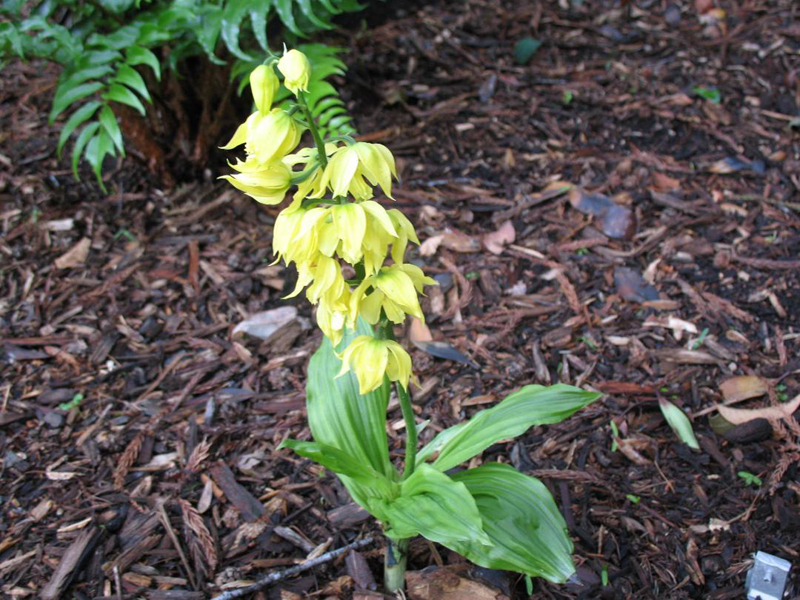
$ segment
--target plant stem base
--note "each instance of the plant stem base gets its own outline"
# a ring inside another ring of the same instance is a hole
[[[409,539],[397,540],[393,540],[387,537],[387,544],[385,553],[384,568],[384,582],[387,593],[394,593],[400,590],[404,589]]]

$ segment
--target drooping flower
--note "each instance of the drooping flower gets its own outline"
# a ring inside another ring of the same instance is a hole
[[[411,375],[411,359],[408,353],[395,341],[375,338],[366,334],[355,338],[347,347],[341,355],[342,366],[338,376],[341,376],[352,370],[355,374],[359,383],[359,392],[362,396],[381,386],[385,375],[392,381],[396,381],[406,389]]]
[[[409,240],[419,245],[419,240],[417,236],[413,225],[405,215],[400,211],[396,209],[390,209],[388,212],[389,217],[397,232],[397,239],[393,242],[391,254],[394,263],[401,264],[404,262],[404,256]]]
[[[372,186],[379,185],[387,196],[391,198],[391,184],[392,176],[396,177],[396,168],[394,158],[390,151],[384,145],[362,142],[358,142],[347,146],[340,146],[331,158],[323,174],[321,186],[324,192],[329,186],[334,197],[345,196],[349,193],[357,200],[366,200],[372,198],[373,194]]]
[[[284,76],[284,86],[297,96],[299,91],[308,91],[308,84],[311,70],[309,61],[305,54],[295,49],[292,49],[285,53],[278,63],[278,69]]]
[[[282,159],[296,148],[300,141],[302,133],[300,125],[283,109],[275,108],[265,115],[253,129],[252,133],[248,132],[246,143],[246,149],[248,156],[252,156],[261,164],[265,164]]]
[[[293,202],[290,206],[280,212],[276,220],[273,230],[273,252],[276,256],[276,262],[283,259],[287,265],[293,262],[300,264],[309,263],[318,252],[318,245],[313,230],[306,236],[298,236],[302,230],[305,217],[312,209],[303,208],[299,202]]]
[[[373,276],[365,278],[353,292],[350,301],[349,325],[353,326],[359,314],[372,325],[377,323],[383,310],[390,321],[398,324],[403,322],[406,314],[416,317],[424,322],[424,318],[417,294],[422,293],[425,285],[436,285],[435,280],[425,276],[420,268],[410,264],[397,264],[382,268]]]
[[[288,167],[281,162],[276,162],[262,167],[249,160],[231,166],[240,173],[232,175],[225,175],[221,177],[262,204],[275,205],[283,201],[291,184],[291,172]]]
[[[316,309],[316,319],[318,325],[326,337],[330,339],[335,347],[339,344],[342,338],[346,324],[350,293],[350,288],[346,286],[339,297],[334,297],[332,292],[322,296],[320,299]]]
[[[263,114],[268,113],[271,109],[274,98],[280,86],[280,83],[271,65],[260,65],[252,71],[249,79],[254,101],[258,111]]]

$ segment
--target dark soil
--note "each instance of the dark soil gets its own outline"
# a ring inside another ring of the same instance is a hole
[[[455,0],[433,4],[378,4],[365,14],[369,26],[330,38],[351,48],[343,89],[364,138],[390,146],[402,167],[395,205],[413,220],[427,251],[411,257],[442,283],[424,302],[431,332],[468,358],[464,364],[432,357],[408,342],[421,386],[414,398],[420,419],[431,419],[422,441],[526,384],[562,381],[603,391],[604,398],[560,425],[533,428],[523,438],[491,447],[481,459],[508,462],[544,481],[565,513],[582,587],[534,581],[534,598],[742,598],[752,553],[760,549],[797,563],[800,552],[800,428],[792,418],[750,421],[732,428],[720,426],[715,405],[734,397],[719,386],[735,376],[734,386],[759,384],[762,393],[736,408],[780,407],[800,393],[800,8],[793,0],[502,2]],[[278,210],[259,205],[211,177],[162,191],[135,158],[106,168],[107,197],[85,172],[79,184],[54,151],[60,126],[45,123],[57,71],[13,62],[3,70],[0,97],[0,493],[0,585],[4,597],[37,597],[63,591],[68,598],[207,598],[305,558],[311,549],[332,550],[380,530],[356,509],[331,473],[276,447],[286,437],[309,438],[304,411],[305,367],[320,340],[307,302],[293,301],[300,315],[267,343],[231,331],[250,314],[280,307],[293,275],[271,261],[271,227]],[[364,572],[340,558],[260,592],[267,598],[366,598]],[[690,415],[702,450],[692,451],[669,429],[658,401],[671,401]],[[412,545],[412,570],[462,559],[420,540]],[[514,598],[528,597],[517,575],[463,571]],[[515,43],[528,36],[543,42],[526,66],[514,62]],[[377,543],[359,551],[379,581],[382,551]],[[390,426],[395,457],[402,461],[402,434]],[[495,230],[515,235],[495,248]],[[396,406],[389,425],[403,422]]]

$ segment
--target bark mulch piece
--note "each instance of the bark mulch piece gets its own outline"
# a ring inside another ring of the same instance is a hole
[[[563,511],[574,545],[581,586],[533,582],[536,598],[741,598],[752,552],[760,549],[797,562],[800,432],[794,419],[763,419],[729,429],[717,422],[715,405],[728,400],[740,408],[778,406],[800,394],[800,213],[798,5],[791,0],[759,2],[497,2],[453,0],[432,5],[406,4],[367,11],[367,32],[330,38],[352,47],[344,93],[366,139],[385,144],[397,154],[402,177],[394,203],[412,219],[424,245],[409,256],[441,283],[424,299],[430,337],[412,350],[421,387],[413,395],[420,419],[430,419],[423,441],[526,384],[564,382],[602,390],[605,398],[563,424],[533,428],[522,438],[487,449],[481,460],[502,460],[544,480]],[[271,263],[271,231],[277,213],[210,179],[160,191],[136,161],[106,165],[108,196],[102,196],[87,171],[79,184],[53,153],[59,129],[45,124],[57,71],[13,62],[3,70],[0,98],[0,474],[0,587],[5,597],[208,598],[380,532],[325,470],[276,447],[287,436],[309,438],[304,409],[305,364],[321,340],[307,302],[280,300],[293,288],[292,271]],[[377,598],[364,566],[380,581],[380,547],[360,548],[358,559],[340,556],[258,592],[268,598]],[[470,581],[525,598],[523,579],[469,571],[446,549],[419,540],[411,545],[410,568],[442,567],[456,590]],[[232,331],[249,316],[291,304],[298,310],[265,340]],[[689,414],[702,449],[694,452],[679,441],[657,408],[663,397]],[[402,457],[402,416],[393,406],[388,426],[395,457]],[[526,64],[514,62],[514,46],[525,37],[543,42]],[[757,378],[761,394],[728,382],[739,375]],[[425,350],[447,351],[464,360],[442,360]]]

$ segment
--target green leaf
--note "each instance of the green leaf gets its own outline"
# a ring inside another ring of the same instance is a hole
[[[97,180],[105,193],[106,189],[101,177],[101,170],[105,157],[110,154],[114,155],[114,147],[111,138],[104,129],[100,129],[94,137],[92,137],[85,149],[85,157],[92,167]]]
[[[159,61],[153,52],[149,49],[138,46],[132,46],[126,50],[126,61],[128,65],[134,66],[142,64],[145,64],[153,70],[157,80],[161,80],[161,70]]]
[[[384,522],[387,536],[397,539],[409,538],[419,534],[428,539],[451,547],[457,543],[481,546],[492,544],[483,529],[481,518],[475,501],[465,485],[454,480],[429,465],[424,464],[419,466],[408,479],[402,482],[400,496],[389,502],[378,500],[370,505]]]
[[[53,106],[50,113],[49,119],[49,123],[52,124],[61,112],[62,112],[70,105],[77,101],[97,92],[99,90],[105,87],[105,84],[98,82],[91,82],[80,85],[68,90],[54,99]]]
[[[488,463],[477,468],[459,472],[451,477],[454,481],[465,484],[475,501],[481,516],[484,530],[492,543],[491,547],[471,541],[445,545],[479,565],[488,568],[513,571],[559,583],[567,581],[575,571],[571,556],[573,546],[568,536],[565,522],[547,488],[537,479],[527,476],[504,464]]]
[[[259,45],[265,52],[269,51],[268,41],[266,33],[267,19],[271,5],[271,0],[263,0],[258,7],[250,10],[251,27],[254,35]]]
[[[99,114],[99,120],[105,130],[109,135],[118,151],[123,156],[125,156],[121,130],[120,129],[115,115],[111,108],[107,105],[104,105]]]
[[[274,3],[280,19],[284,26],[297,36],[302,37],[306,37],[302,31],[299,28],[296,23],[293,11],[294,0],[275,0]]]
[[[112,81],[122,83],[131,88],[145,98],[148,102],[153,103],[145,82],[141,75],[137,71],[127,64],[122,63],[117,66],[117,72]]]
[[[239,43],[240,25],[247,14],[251,4],[250,0],[229,0],[226,2],[221,23],[221,36],[228,50],[235,56],[243,60],[252,60],[252,57],[241,50]]]
[[[707,88],[700,86],[695,86],[693,89],[694,93],[708,101],[714,104],[720,104],[721,100],[721,96],[720,91],[716,88]]]
[[[678,407],[663,398],[659,398],[659,407],[667,422],[679,438],[691,448],[697,450],[701,449],[693,432],[691,423],[683,411]]]
[[[530,61],[534,54],[538,51],[542,44],[540,40],[530,37],[521,38],[515,45],[514,52],[514,60],[519,65],[525,65]]]
[[[108,91],[102,95],[102,99],[115,101],[132,107],[139,111],[144,116],[146,113],[145,109],[141,102],[136,95],[127,88],[119,84],[115,83],[110,85]]]
[[[290,439],[285,439],[278,448],[288,447],[303,457],[308,458],[320,464],[339,475],[343,475],[352,479],[368,490],[373,490],[372,496],[377,497],[390,498],[396,495],[398,485],[380,473],[368,466],[358,462],[353,456],[335,447],[317,442],[306,442]]]
[[[60,133],[57,148],[57,154],[60,159],[64,145],[75,129],[90,118],[101,104],[98,100],[93,100],[88,102],[76,110],[70,117],[65,124]]]
[[[358,381],[351,371],[337,378],[342,363],[336,355],[329,339],[324,337],[322,344],[309,361],[307,389],[307,407],[309,426],[316,442],[337,448],[354,458],[357,462],[392,480],[397,479],[397,474],[389,459],[386,425],[386,414],[389,398],[389,385],[387,381],[379,388],[364,396],[359,395]],[[360,320],[355,332],[347,331],[338,349],[342,352],[357,335],[371,334],[371,327]],[[356,482],[344,475],[341,479],[357,503],[366,508],[366,498]]]
[[[478,412],[468,422],[459,424],[443,431],[421,450],[417,457],[418,465],[438,451],[438,456],[433,463],[434,468],[445,471],[467,461],[498,441],[515,437],[524,433],[530,426],[557,423],[599,398],[601,394],[562,384],[552,386],[528,385],[511,394],[494,407]]]
[[[310,0],[296,0],[297,3],[301,11],[310,22],[322,29],[331,29],[335,26],[331,23],[323,20],[316,15],[314,11]]]
[[[98,130],[101,126],[99,122],[95,121],[88,124],[80,133],[73,147],[72,160],[72,170],[75,178],[79,179],[77,168],[78,162],[83,151],[86,145],[92,137]]]

